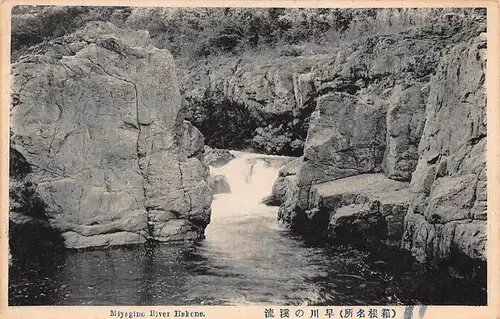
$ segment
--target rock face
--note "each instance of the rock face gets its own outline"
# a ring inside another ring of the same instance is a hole
[[[40,220],[61,233],[65,246],[71,248],[139,243],[147,240],[164,241],[201,239],[210,220],[212,194],[207,182],[208,168],[203,162],[203,135],[180,115],[181,99],[176,79],[174,62],[169,52],[151,47],[147,33],[119,29],[110,24],[90,23],[86,28],[33,49],[33,53],[22,58],[11,67],[13,77],[11,119],[11,149],[25,165],[22,174],[14,174],[11,192],[14,197],[22,191],[31,192],[31,201],[21,202],[12,197],[11,223],[22,224],[26,218]]]
[[[281,171],[268,202],[280,206],[277,218],[301,233],[335,244],[363,244],[383,241],[411,251],[418,261],[438,264],[464,258],[477,265],[485,260],[486,226],[486,180],[484,155],[486,140],[486,104],[484,91],[486,46],[484,27],[481,23],[462,21],[468,31],[438,25],[407,31],[397,35],[374,37],[340,49],[336,56],[318,63],[323,66],[313,70],[314,87],[316,92],[315,107],[309,118],[309,127],[302,157]]]
[[[215,65],[199,65],[196,69],[190,70],[182,81],[182,92],[186,99],[186,117],[204,132],[211,132],[206,144],[221,148],[228,148],[246,146],[268,154],[291,155],[298,155],[302,153],[303,144],[307,131],[306,117],[311,114],[314,89],[313,79],[306,75],[313,65],[317,64],[318,56],[297,58],[287,57],[268,63],[256,63],[234,59],[226,59]],[[330,59],[326,56],[319,59]]]
[[[457,21],[410,29],[399,34],[373,36],[336,47],[327,54],[316,54],[305,56],[287,56],[271,61],[269,57],[231,58],[201,64],[187,71],[181,82],[181,91],[185,97],[186,117],[208,137],[207,144],[218,148],[251,147],[258,151],[271,154],[302,156],[311,114],[320,98],[328,93],[341,92],[356,96],[357,104],[366,104],[391,115],[384,120],[391,133],[387,136],[388,152],[384,157],[387,168],[396,179],[409,181],[417,161],[419,137],[423,126],[424,112],[427,89],[423,88],[438,65],[442,52],[453,43],[466,42],[471,35],[460,31],[469,30],[474,33],[479,23],[457,19]]]
[[[399,85],[393,90],[389,102],[386,119],[386,150],[384,160],[384,170],[389,177],[393,179],[407,181],[411,179],[411,175],[417,164],[418,160],[418,146],[422,133],[425,121],[425,117],[424,113],[428,87],[418,82],[411,86],[406,87]]]
[[[380,172],[385,146],[385,120],[384,115],[379,107],[364,103],[356,97],[346,93],[330,93],[319,98],[315,110],[311,116],[310,125],[304,151],[304,164],[298,175],[298,186],[304,186],[329,181],[353,175],[371,172]]]
[[[459,253],[478,260],[485,260],[486,228],[486,183],[485,160],[486,130],[486,98],[484,89],[485,73],[485,58],[486,42],[484,37],[477,37],[466,43],[459,44],[452,48],[449,55],[443,58],[430,84],[429,98],[426,110],[426,121],[419,148],[419,160],[411,182],[411,204],[405,219],[405,232],[402,246],[409,250],[421,261],[433,260],[438,261],[447,259]]]

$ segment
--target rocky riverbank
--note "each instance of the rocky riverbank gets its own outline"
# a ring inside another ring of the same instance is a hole
[[[361,84],[356,90],[330,89],[315,99],[315,108],[310,117],[309,127],[302,157],[280,171],[280,175],[275,184],[271,202],[280,205],[279,219],[298,231],[335,244],[354,244],[385,241],[409,251],[420,262],[437,265],[450,264],[457,260],[468,261],[454,266],[467,264],[466,272],[485,272],[486,250],[486,177],[485,173],[486,105],[484,86],[485,77],[486,35],[483,24],[477,23],[477,28],[466,34],[455,30],[453,36],[439,26],[402,33],[393,38],[375,38],[346,50],[331,61],[335,68],[323,68],[331,73],[332,82],[352,85]],[[353,73],[353,66],[362,69],[361,73]]]
[[[176,70],[171,52],[153,46],[175,37],[162,21],[177,23],[175,10],[129,10],[122,11],[121,25],[153,29],[153,39],[147,31],[134,31],[104,22],[91,22],[69,34],[56,37],[57,29],[43,24],[43,15],[27,13],[21,17],[38,18],[49,33],[46,40],[22,41],[30,28],[14,31],[17,50],[12,68],[10,207],[10,238],[14,257],[32,243],[75,248],[202,239],[211,217],[212,195],[232,191],[223,175],[210,175],[209,166],[219,168],[235,159],[228,150],[245,150],[288,157],[258,160],[260,164],[280,170],[271,195],[263,202],[279,207],[278,219],[301,234],[329,244],[368,246],[387,244],[409,251],[420,262],[435,265],[468,264],[473,274],[485,269],[487,203],[485,163],[486,127],[485,69],[486,65],[486,19],[484,9],[460,13],[448,13],[425,18],[430,12],[405,13],[421,22],[399,24],[405,28],[354,37],[340,37],[337,45],[326,46],[316,53],[313,47],[293,45],[280,48],[261,41],[251,31],[267,29],[253,26],[245,34],[225,24],[208,43],[221,44]],[[394,16],[384,20],[382,11],[352,12],[347,24],[330,29],[338,33],[354,31],[365,22],[397,21],[403,17],[398,10],[386,13]],[[309,15],[313,22],[325,17],[323,11],[292,12],[268,11],[277,22]],[[243,16],[252,17],[249,11],[228,10],[204,11],[206,22],[220,14],[246,26]],[[256,48],[257,43],[265,49],[263,54],[240,54],[239,48]],[[241,36],[240,43],[223,51],[228,35]],[[294,28],[281,25],[270,39],[280,32],[292,37]],[[257,39],[254,46],[246,46],[244,39]],[[328,13],[336,19],[343,16],[339,12]],[[256,10],[253,23],[260,21]],[[155,13],[152,25],[148,13]]]

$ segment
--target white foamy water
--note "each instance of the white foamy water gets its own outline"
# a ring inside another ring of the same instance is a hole
[[[214,195],[211,222],[206,230],[206,237],[198,253],[216,266],[214,270],[220,281],[220,292],[229,304],[256,304],[278,302],[282,302],[291,297],[297,303],[320,299],[314,286],[299,280],[299,284],[293,281],[310,276],[311,267],[306,267],[308,251],[304,250],[305,256],[295,256],[294,241],[282,236],[289,231],[277,221],[277,207],[271,207],[262,203],[263,199],[271,193],[281,165],[286,162],[287,157],[273,156],[236,151],[230,152],[237,157],[223,167],[210,169],[212,175],[224,175],[231,189],[231,193]],[[207,285],[215,277],[209,276],[202,279],[198,277],[195,281],[195,287]],[[275,293],[283,288],[290,297],[284,297],[281,293]],[[259,280],[263,285],[254,285]]]
[[[287,158],[239,152],[232,152],[237,157],[222,168],[212,168],[212,173],[225,175],[233,193],[216,195],[212,207],[212,219],[206,230],[206,239],[188,248],[181,243],[167,243],[146,249],[141,245],[108,249],[33,256],[28,263],[19,263],[9,268],[9,304],[14,305],[248,305],[256,304],[291,305],[336,305],[359,304],[418,303],[417,293],[426,296],[434,295],[433,299],[422,299],[423,303],[439,302],[456,292],[460,299],[455,304],[461,304],[470,299],[464,291],[471,288],[474,293],[478,290],[470,285],[456,286],[421,276],[413,265],[403,266],[405,257],[395,260],[395,255],[383,253],[368,259],[366,253],[353,250],[331,251],[320,246],[309,244],[276,221],[278,207],[269,207],[261,203],[262,198],[270,194],[280,165],[286,162]],[[412,287],[421,287],[422,282],[427,282],[427,291]],[[386,260],[381,268],[379,258]],[[435,289],[449,286],[448,290]]]
[[[233,217],[251,215],[265,211],[273,212],[277,210],[262,204],[262,199],[271,194],[273,184],[277,177],[279,168],[266,162],[264,159],[272,160],[280,157],[265,156],[258,154],[234,151],[232,153],[237,157],[221,168],[210,167],[211,174],[216,175],[224,175],[229,183],[232,193],[215,195],[212,206],[212,221],[229,216]]]

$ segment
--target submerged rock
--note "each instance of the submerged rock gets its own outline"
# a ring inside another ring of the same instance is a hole
[[[202,238],[210,219],[212,195],[207,180],[209,168],[202,163],[203,135],[180,115],[181,102],[173,59],[170,52],[152,47],[147,33],[120,29],[110,24],[95,22],[72,34],[37,47],[12,66],[13,77],[11,119],[11,148],[17,152],[29,168],[25,175],[15,174],[11,177],[18,180],[19,189],[11,189],[11,193],[19,195],[27,186],[27,180],[36,186],[33,196],[40,204],[12,199],[14,211],[22,214],[37,209],[36,218],[45,220],[62,235],[66,247],[72,248],[139,243],[148,240],[166,241]],[[17,224],[20,219],[10,219]]]
[[[231,189],[226,177],[223,175],[211,175],[208,180],[211,188],[214,195],[217,194],[230,193]]]
[[[207,165],[215,167],[221,167],[225,165],[235,158],[236,157],[227,150],[218,149],[212,148],[206,145],[204,147],[204,163]]]

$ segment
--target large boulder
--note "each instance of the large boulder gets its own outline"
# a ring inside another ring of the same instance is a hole
[[[35,209],[32,201],[13,205],[11,217],[37,209],[37,218],[45,219],[50,226],[61,233],[65,246],[71,248],[138,243],[149,240],[162,241],[201,239],[210,220],[212,194],[207,182],[208,167],[203,164],[203,136],[197,129],[183,119],[180,112],[181,102],[173,59],[170,52],[152,47],[147,33],[120,29],[108,23],[90,23],[84,28],[72,34],[38,46],[12,66],[11,147],[26,164],[25,175],[10,176],[21,184],[20,189],[11,189],[12,193],[19,195],[28,182],[34,185],[32,197],[41,203]],[[20,218],[11,218],[11,222],[19,223]]]
[[[486,100],[484,88],[486,60],[486,38],[481,35],[465,43],[456,44],[442,59],[435,76],[430,83],[429,97],[426,109],[426,122],[419,146],[419,160],[411,181],[411,201],[409,211],[405,219],[405,230],[402,246],[413,253],[418,260],[438,262],[462,256],[478,261],[486,261],[486,174],[485,170],[486,122]]]
[[[362,243],[375,240],[400,240],[403,230],[403,218],[407,210],[409,198],[408,193],[408,183],[394,181],[379,173],[380,174],[363,174],[311,186],[308,211],[316,209],[320,213],[326,214],[328,220],[326,234],[331,243],[337,244],[342,243]]]
[[[357,96],[346,93],[335,92],[318,97],[315,111],[311,115],[310,124],[304,150],[303,158],[297,167],[292,183],[289,183],[290,178],[283,178],[287,183],[277,183],[276,187],[283,185],[291,185],[296,198],[283,200],[285,204],[281,210],[281,216],[288,216],[282,220],[291,219],[295,224],[295,219],[289,216],[300,217],[300,213],[292,211],[304,211],[310,207],[309,202],[311,186],[360,174],[381,172],[386,140],[385,115],[381,104],[370,103]]]
[[[327,240],[333,244],[350,244],[384,240],[399,242],[403,231],[403,219],[407,211],[409,199],[408,192],[408,183],[391,180],[383,174],[362,174],[322,183],[311,185],[307,200],[307,207],[301,209],[296,201],[300,199],[298,186],[293,184],[286,188],[284,199],[279,211],[279,219],[289,224],[293,228],[306,235],[316,237],[322,240]],[[294,205],[293,209],[288,209]]]

